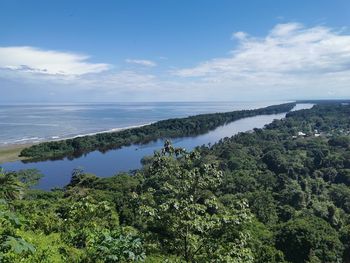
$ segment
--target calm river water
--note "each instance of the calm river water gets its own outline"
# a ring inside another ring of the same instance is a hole
[[[7,171],[12,170],[29,169],[34,168],[39,170],[45,175],[40,181],[36,188],[47,190],[57,187],[62,187],[70,181],[72,170],[76,168],[83,168],[86,172],[93,173],[102,177],[106,177],[114,175],[120,172],[125,172],[142,167],[140,161],[145,155],[152,155],[155,150],[159,150],[163,145],[163,140],[157,140],[157,141],[142,145],[133,145],[110,151],[103,153],[95,151],[78,158],[71,160],[67,159],[51,161],[47,161],[32,163],[24,163],[20,161],[7,163],[0,165]],[[284,118],[286,113],[271,115],[263,115],[241,119],[220,127],[205,134],[193,137],[189,137],[174,139],[172,141],[175,147],[183,147],[190,150],[197,146],[210,143],[213,144],[226,137],[230,137],[240,132],[248,131],[257,128],[261,128],[270,123],[275,119],[280,119]],[[293,110],[312,108],[313,104],[298,104]]]

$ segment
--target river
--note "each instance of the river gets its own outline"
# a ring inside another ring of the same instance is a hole
[[[134,145],[123,147],[119,149],[108,151],[104,153],[97,151],[92,152],[78,158],[72,160],[65,158],[61,160],[26,163],[19,161],[2,164],[1,167],[8,171],[13,171],[24,169],[38,169],[44,176],[39,182],[36,188],[45,190],[49,190],[56,187],[62,187],[69,183],[72,170],[76,168],[83,168],[86,172],[95,174],[102,177],[106,177],[114,175],[120,172],[126,172],[137,169],[141,167],[141,159],[145,156],[152,155],[154,151],[162,148],[164,140],[160,140],[162,139],[142,145]],[[267,124],[271,123],[275,119],[281,119],[285,117],[286,113],[281,114],[263,115],[241,119],[219,127],[205,134],[192,137],[177,138],[172,140],[174,146],[181,147],[191,150],[197,146],[211,144],[213,144],[226,137],[230,137],[240,132],[244,132],[249,131],[255,128],[262,128]],[[312,104],[298,104],[293,110],[307,109],[312,107]]]

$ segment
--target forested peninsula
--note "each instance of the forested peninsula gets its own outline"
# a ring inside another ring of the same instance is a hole
[[[162,149],[144,162],[141,169],[132,174],[123,173],[107,178],[101,178],[80,170],[74,170],[69,184],[65,187],[47,192],[31,188],[39,178],[39,174],[33,170],[13,172],[0,171],[0,262],[7,262],[165,262],[192,262],[281,263],[350,262],[350,105],[343,103],[318,104],[312,108],[288,113],[285,119],[275,121],[264,128],[223,139],[211,147],[201,146],[190,152],[173,147],[168,140]]]
[[[287,103],[279,105],[275,105],[253,110],[245,110],[222,113],[205,114],[181,118],[170,119],[161,121],[148,125],[136,128],[127,129],[116,132],[100,133],[95,135],[78,137],[71,139],[41,143],[22,150],[20,156],[27,158],[31,161],[54,159],[59,159],[65,157],[77,157],[95,150],[104,151],[134,144],[142,144],[162,138],[174,138],[191,136],[203,134],[220,126],[233,121],[243,118],[266,114],[274,114],[288,112],[297,104],[294,103]]]

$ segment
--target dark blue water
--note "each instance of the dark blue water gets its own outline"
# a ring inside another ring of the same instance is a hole
[[[133,145],[110,151],[103,153],[95,151],[74,160],[69,160],[66,158],[62,160],[38,162],[36,163],[23,163],[20,161],[3,164],[2,167],[8,170],[15,170],[35,168],[39,170],[45,175],[39,182],[38,188],[48,190],[54,187],[61,187],[69,183],[71,177],[71,173],[74,168],[82,168],[87,172],[95,174],[102,177],[108,177],[120,172],[133,170],[141,167],[140,161],[144,156],[153,154],[155,150],[159,150],[163,145],[163,139],[143,145]],[[270,123],[275,119],[285,118],[285,114],[277,114],[275,115],[262,115],[243,119],[227,124],[205,134],[193,137],[179,138],[172,141],[175,147],[183,147],[190,150],[197,146],[210,143],[213,144],[223,138],[232,136],[240,132],[248,131],[257,128],[261,128]],[[310,104],[298,104],[294,110],[309,108],[313,105]]]

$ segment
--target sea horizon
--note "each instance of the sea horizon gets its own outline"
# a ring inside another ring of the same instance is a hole
[[[15,145],[30,144],[72,138],[100,133],[111,132],[147,125],[161,120],[184,117],[201,114],[253,109],[284,103],[291,101],[229,101],[223,102],[205,101],[199,102],[195,102],[119,102],[109,103],[105,102],[93,103],[33,103],[0,105],[0,127],[3,132],[0,136],[0,147],[9,147]]]

